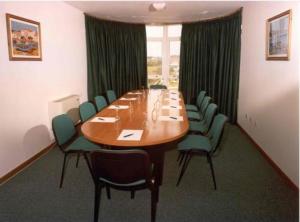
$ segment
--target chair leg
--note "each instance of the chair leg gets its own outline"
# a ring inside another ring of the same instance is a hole
[[[83,154],[84,158],[85,159],[88,166],[90,172],[93,177],[94,180],[93,172],[91,168],[91,166],[87,156],[87,153],[84,152]]]
[[[135,195],[135,191],[133,189],[131,192],[131,199],[134,199]]]
[[[217,189],[215,175],[212,161],[211,156],[210,157],[209,153],[207,153],[207,159],[210,165],[212,175],[214,184],[214,189],[216,190]]]
[[[158,202],[157,197],[157,193],[156,189],[152,190],[151,191],[151,222],[155,222],[156,218],[156,214],[157,202]]]
[[[80,153],[77,153],[77,157],[76,168],[78,168],[79,161],[80,157]]]
[[[183,153],[180,151],[178,153],[177,162],[180,160]]]
[[[181,180],[186,170],[188,165],[191,158],[191,155],[188,153],[185,154],[185,159],[183,164],[182,167],[179,177],[177,181],[176,187],[177,186],[179,186]]]
[[[182,152],[182,155],[179,162],[179,166],[181,166],[182,163],[184,158],[185,158],[186,152]]]
[[[64,177],[65,172],[65,168],[67,156],[68,153],[65,153],[64,156],[63,164],[62,169],[62,171],[60,183],[60,188],[62,188]]]
[[[98,185],[100,184],[96,184],[95,187],[95,195],[94,210],[94,222],[97,222],[98,221],[99,213],[100,204],[101,194],[102,187],[100,186]]]
[[[111,199],[110,187],[108,186],[106,186],[106,191],[108,200],[109,199]]]

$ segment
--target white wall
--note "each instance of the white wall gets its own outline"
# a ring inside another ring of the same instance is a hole
[[[52,139],[52,135],[48,113],[48,102],[72,94],[77,94],[81,95],[81,101],[85,101],[87,97],[86,92],[86,75],[86,52],[85,35],[84,16],[82,12],[62,2],[15,2],[11,3],[7,2],[0,2],[0,93],[1,99],[0,104],[0,177],[4,175],[31,157],[50,144]],[[43,61],[9,61],[7,43],[5,12],[40,22],[41,26],[42,49]]]
[[[298,187],[299,163],[299,131],[298,127],[299,119],[299,83],[298,79],[299,73],[300,12],[300,7],[298,2],[277,2],[252,2],[246,4],[243,11],[243,21],[240,83],[238,117],[238,122],[247,132],[264,150],[267,154]],[[290,8],[293,12],[292,23],[291,56],[290,61],[265,61],[266,20]]]

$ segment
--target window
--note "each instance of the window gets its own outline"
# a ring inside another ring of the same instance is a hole
[[[162,84],[166,85],[170,89],[178,89],[179,77],[179,67],[180,45],[181,25],[167,25],[165,26],[146,26],[147,42],[147,60],[148,82],[148,86],[155,84]]]

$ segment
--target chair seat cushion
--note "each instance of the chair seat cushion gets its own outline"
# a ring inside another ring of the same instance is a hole
[[[207,132],[208,130],[208,128],[206,124],[205,125],[205,121],[189,121],[189,129],[190,131],[202,133],[202,134]]]
[[[101,147],[91,142],[82,136],[81,136],[77,138],[66,148],[66,151],[92,151],[99,150]]]
[[[188,119],[201,120],[203,119],[203,117],[200,113],[191,111],[188,111],[187,113]]]
[[[125,184],[116,183],[109,180],[103,178],[99,178],[99,180],[108,184],[109,184],[122,187],[128,187],[141,185],[146,183],[146,180],[139,180],[131,183]]]
[[[185,106],[186,110],[191,111],[197,112],[198,111],[198,107],[196,105],[190,104],[186,104]]]
[[[179,143],[178,144],[177,146],[179,151],[200,150],[210,152],[212,148],[210,141],[208,138],[209,137],[198,135],[187,135],[184,140]]]

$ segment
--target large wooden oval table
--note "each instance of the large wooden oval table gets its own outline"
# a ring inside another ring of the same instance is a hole
[[[97,113],[96,117],[119,117],[118,121],[114,123],[94,122],[90,122],[93,118],[82,125],[81,130],[85,137],[94,142],[108,147],[112,149],[142,149],[148,152],[151,160],[154,165],[154,174],[158,187],[162,184],[163,169],[164,163],[164,155],[166,150],[176,147],[176,142],[184,136],[187,132],[189,127],[183,98],[180,92],[165,90],[141,90],[137,91],[133,91],[123,95],[123,96],[111,104],[114,105],[128,105],[130,108],[119,110],[109,109],[108,107]],[[123,129],[140,130],[144,130],[140,141],[131,141],[117,140],[120,134]],[[183,120],[181,121],[161,121],[159,116],[169,116],[177,118],[178,116],[182,116]],[[121,100],[121,98],[137,98],[135,100]],[[169,106],[169,110],[165,107],[163,106]],[[179,105],[182,109],[177,109]]]

